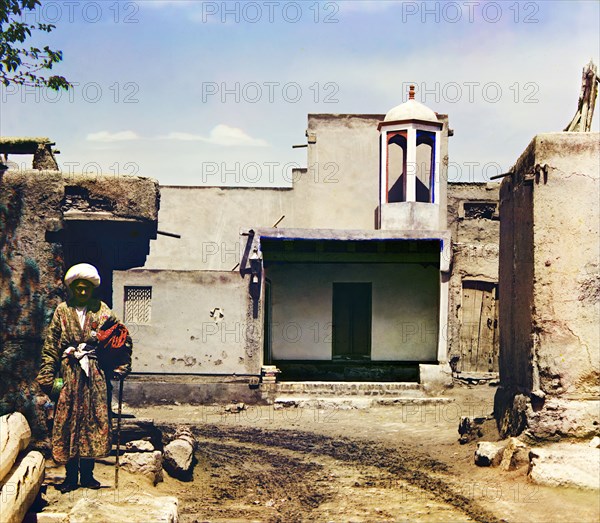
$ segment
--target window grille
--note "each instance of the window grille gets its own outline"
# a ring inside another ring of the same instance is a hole
[[[152,287],[125,287],[125,305],[124,309],[125,323],[140,324],[149,324],[151,315],[151,307]]]

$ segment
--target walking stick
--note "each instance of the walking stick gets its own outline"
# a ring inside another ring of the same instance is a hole
[[[119,376],[119,384],[118,405],[117,428],[116,456],[115,471],[115,490],[119,489],[118,488],[118,476],[120,465],[119,459],[120,449],[120,440],[121,424],[122,406],[123,386],[124,378]]]

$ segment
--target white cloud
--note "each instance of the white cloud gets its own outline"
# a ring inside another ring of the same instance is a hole
[[[138,140],[139,137],[134,131],[129,130],[123,131],[112,133],[108,131],[100,131],[95,133],[91,133],[86,136],[86,141],[107,143],[116,142]]]
[[[241,129],[233,127],[223,124],[219,124],[210,131],[209,137],[183,132],[171,132],[165,137],[166,139],[182,141],[199,141],[215,145],[230,147],[237,146],[260,147],[266,147],[269,145],[265,140],[253,138],[248,135]]]

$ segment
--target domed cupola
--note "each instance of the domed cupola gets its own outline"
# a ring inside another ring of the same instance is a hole
[[[440,193],[440,148],[442,123],[434,111],[414,99],[414,86],[411,84],[408,101],[391,109],[379,124],[380,138],[380,172],[379,225],[380,229],[439,229],[439,211]]]
[[[439,123],[435,112],[425,105],[419,102],[414,99],[414,86],[410,86],[412,88],[409,92],[409,100],[391,109],[386,115],[383,122],[397,122],[405,120],[418,120],[424,122],[431,122],[435,124]]]

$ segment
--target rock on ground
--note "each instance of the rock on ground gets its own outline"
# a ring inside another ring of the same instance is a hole
[[[142,440],[137,440],[129,442],[125,445],[125,450],[128,452],[153,452],[155,449],[154,445],[150,441]]]
[[[131,473],[145,476],[155,485],[159,482],[163,481],[162,466],[162,455],[160,451],[155,451],[151,452],[127,452],[122,455],[120,459],[120,466],[125,470]]]
[[[529,463],[529,451],[527,445],[515,437],[511,437],[508,442],[502,456],[502,460],[500,466],[502,469],[507,471],[516,469]]]
[[[225,406],[224,409],[225,412],[237,413],[241,411],[246,409],[246,405],[243,403],[233,403]]]
[[[491,442],[478,442],[474,457],[474,461],[477,466],[498,466],[501,462],[504,449],[504,444]]]
[[[178,500],[174,497],[160,497],[141,494],[132,496],[121,502],[112,502],[108,500],[85,498],[79,500],[73,507],[69,515],[69,523],[93,523],[104,521],[115,523],[178,523]]]
[[[39,513],[28,513],[24,519],[22,523],[69,523],[69,513],[59,512],[54,513],[50,512],[46,513],[44,511]]]
[[[463,416],[460,420],[458,431],[460,435],[459,440],[461,444],[467,443],[475,439],[483,436],[483,432],[481,427],[486,418],[476,418],[472,419],[468,417]]]
[[[532,448],[530,452],[530,460],[529,477],[533,482],[550,486],[564,486],[585,489],[600,489],[600,449],[592,448],[585,444],[576,444],[557,447],[539,448]]]

